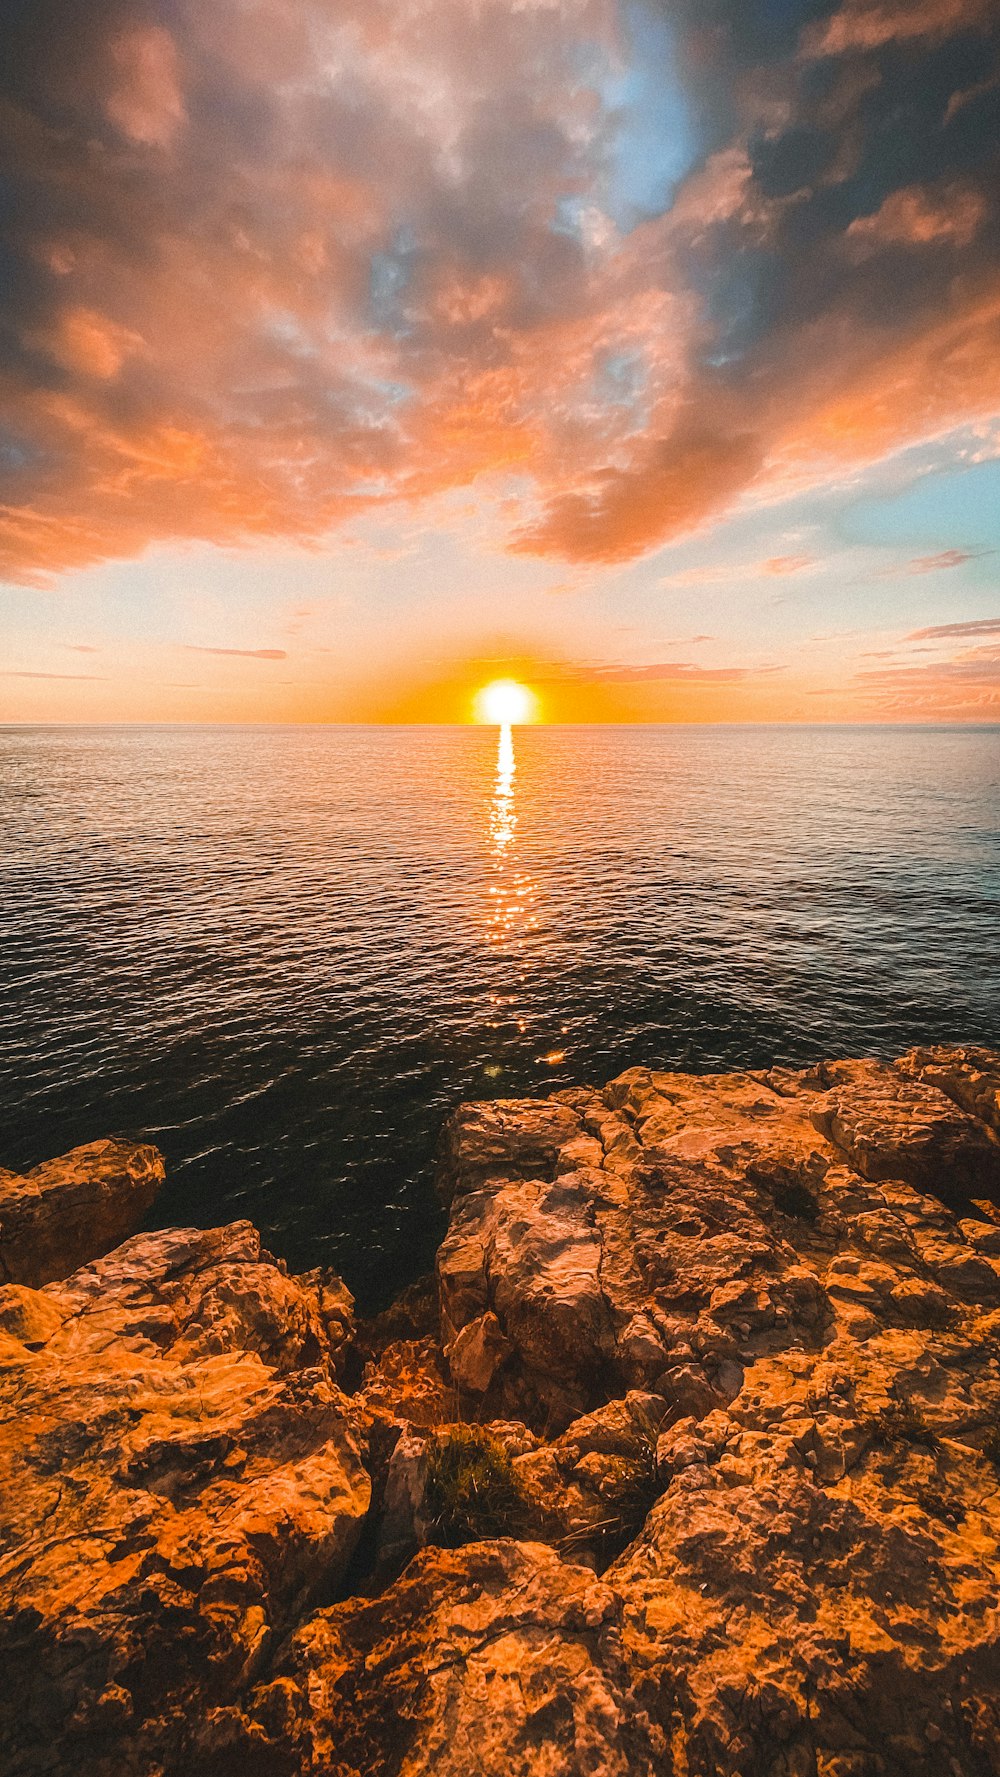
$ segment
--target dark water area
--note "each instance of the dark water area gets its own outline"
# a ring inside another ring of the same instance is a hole
[[[636,1063],[709,1071],[846,1054],[894,1055],[917,1041],[1000,1042],[1000,729],[590,728],[488,728],[0,729],[0,1165],[19,1169],[109,1132],[146,1136],[164,1148],[169,1168],[156,1225],[252,1219],[293,1267],[333,1264],[368,1307],[382,1302],[429,1264],[442,1227],[431,1184],[433,1149],[444,1114],[462,1098],[542,1093],[558,1085],[599,1082]]]

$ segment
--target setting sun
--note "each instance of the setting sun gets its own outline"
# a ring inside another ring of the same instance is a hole
[[[503,726],[535,722],[538,714],[538,700],[534,692],[520,682],[508,679],[494,681],[482,688],[475,696],[474,705],[475,720],[480,723]]]

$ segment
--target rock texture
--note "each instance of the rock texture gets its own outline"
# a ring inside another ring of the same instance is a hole
[[[369,1505],[370,1485],[334,1374],[337,1350],[350,1328],[350,1302],[285,1276],[248,1223],[208,1233],[185,1231],[139,1236],[65,1282],[37,1291],[15,1285],[0,1289],[0,1661],[0,1736],[5,1774],[181,1770],[196,1712],[244,1687],[312,1599],[329,1594],[343,1576]]]
[[[36,1287],[65,1276],[79,1266],[105,1254],[139,1227],[164,1181],[164,1161],[156,1148],[121,1140],[103,1140],[82,1146],[23,1175],[0,1170],[0,1282],[16,1282]]]
[[[442,1138],[441,1187],[451,1213],[436,1276],[378,1321],[355,1329],[346,1292],[330,1277],[288,1278],[247,1228],[140,1237],[60,1283],[0,1289],[4,1649],[3,1769],[21,1777],[538,1777],[999,1777],[1000,1742],[1000,1057],[985,1049],[933,1049],[900,1058],[707,1077],[635,1069],[600,1090],[458,1109]]]

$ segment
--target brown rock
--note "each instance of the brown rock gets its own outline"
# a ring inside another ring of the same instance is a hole
[[[278,1636],[295,1623],[311,1596],[332,1586],[346,1567],[368,1505],[369,1485],[349,1424],[348,1404],[333,1382],[333,1351],[318,1294],[283,1273],[247,1223],[212,1232],[180,1231],[140,1236],[65,1281],[33,1294],[13,1285],[0,1290],[0,1318],[10,1334],[0,1361],[0,1635],[4,1676],[0,1706],[4,1777],[48,1772],[77,1777],[183,1769],[185,1744],[198,1713],[248,1682]]]
[[[833,1085],[827,1102],[816,1109],[816,1124],[847,1156],[852,1166],[868,1180],[901,1179],[921,1190],[933,1190],[947,1201],[959,1201],[981,1192],[1000,1190],[1000,1149],[980,1122],[957,1107],[954,1102],[923,1076],[912,1077],[876,1062],[834,1063],[826,1069]]]
[[[136,1230],[152,1205],[164,1178],[164,1162],[156,1147],[117,1140],[102,1140],[83,1146],[20,1175],[0,1171],[0,1282],[17,1282],[36,1287],[62,1277],[109,1250]]]
[[[543,1546],[501,1540],[453,1551],[425,1549],[387,1593],[372,1601],[352,1600],[315,1616],[293,1639],[268,1682],[257,1688],[245,1715],[219,1711],[205,1723],[187,1777],[373,1777],[376,1772],[408,1777],[589,1777],[650,1777],[665,1770],[663,1736],[636,1703],[620,1652],[621,1600],[584,1568],[567,1565]]]
[[[939,1046],[913,1049],[895,1064],[903,1074],[920,1079],[940,1090],[971,1116],[979,1119],[1000,1135],[1000,1056],[984,1047],[952,1049]]]
[[[460,1109],[443,1141],[451,1223],[438,1260],[440,1314],[427,1287],[354,1334],[349,1301],[332,1279],[285,1277],[248,1228],[139,1239],[60,1285],[0,1289],[4,1549],[5,1777],[332,1777],[910,1777],[996,1777],[1000,1724],[1000,1218],[991,1200],[990,1083],[1000,1060],[984,1051],[936,1051],[915,1063],[829,1062],[810,1069],[695,1077],[635,1068],[600,1092]],[[470,1450],[461,1521],[424,1508],[431,1445]],[[491,1520],[490,1486],[521,1540],[411,1553],[428,1538]],[[369,1491],[361,1451],[377,1492],[364,1539],[355,1541]],[[482,1434],[446,1425],[462,1411],[482,1423]]]
[[[462,1391],[482,1396],[487,1392],[498,1370],[513,1351],[513,1347],[505,1335],[495,1314],[488,1312],[461,1328],[447,1352],[449,1366],[455,1386]]]
[[[760,1119],[718,1103],[703,1123],[690,1154],[664,1133],[676,1123],[679,1089],[674,1075],[666,1109],[644,1092],[642,1133],[655,1136],[651,1149],[633,1141],[639,1160],[628,1162],[617,1127],[612,1128],[608,1170],[586,1167],[553,1180],[496,1180],[488,1190],[458,1182],[448,1234],[437,1255],[444,1335],[451,1343],[486,1314],[494,1316],[514,1355],[500,1371],[490,1410],[517,1414],[556,1431],[615,1392],[651,1386],[672,1366],[693,1354],[674,1351],[695,1327],[712,1367],[734,1357],[742,1340],[786,1341],[792,1328],[811,1339],[831,1312],[815,1272],[801,1265],[775,1221],[772,1191],[744,1169],[763,1152]],[[807,1176],[821,1144],[807,1114],[797,1106],[797,1138],[789,1145],[787,1108],[774,1098],[774,1135],[781,1129],[788,1166],[799,1164]],[[680,1330],[672,1321],[679,1306],[687,1315]],[[763,1090],[753,1082],[754,1103]]]
[[[493,1178],[551,1178],[560,1148],[580,1133],[580,1117],[566,1104],[556,1100],[502,1100],[494,1102],[462,1105],[448,1121],[442,1136],[438,1184],[446,1203],[457,1192],[465,1192]]]

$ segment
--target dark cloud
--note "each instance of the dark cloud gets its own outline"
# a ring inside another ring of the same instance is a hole
[[[4,0],[0,101],[3,171],[0,223],[0,572],[28,582],[170,538],[319,537],[331,526],[388,499],[422,497],[495,471],[531,488],[513,546],[593,562],[620,561],[698,525],[745,490],[862,461],[1000,408],[1000,13],[985,0],[579,0],[512,6],[509,1],[269,0]]]

